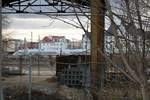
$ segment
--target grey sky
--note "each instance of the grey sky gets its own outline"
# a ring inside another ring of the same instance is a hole
[[[70,39],[75,39],[80,40],[82,38],[82,34],[84,34],[83,30],[78,28],[76,28],[61,21],[55,19],[55,20],[45,16],[41,15],[26,15],[22,14],[24,15],[8,15],[9,17],[10,23],[11,21],[9,28],[4,32],[11,32],[13,38],[22,39],[27,38],[27,40],[30,40],[31,32],[34,34],[34,40],[37,41],[39,36],[42,38],[43,36],[48,35],[63,35]],[[64,20],[67,21],[74,20],[76,22],[78,21],[75,18],[71,17],[63,17],[63,21]],[[84,25],[86,25],[87,19],[85,18],[81,18],[82,21]],[[62,17],[58,17],[61,18],[62,18]]]

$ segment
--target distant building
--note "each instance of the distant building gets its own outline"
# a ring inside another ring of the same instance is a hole
[[[68,45],[67,48],[68,49],[72,48],[72,42],[68,39],[66,39],[67,45]]]
[[[82,42],[81,45],[82,49],[87,49],[88,51],[91,47],[91,42],[89,38],[88,38],[86,34],[83,34],[82,38]]]
[[[18,50],[21,50],[26,48],[29,49],[38,49],[38,42],[29,42],[25,43],[20,44],[19,48],[18,46]]]
[[[41,40],[39,44],[39,48],[42,50],[56,49],[64,49],[68,48],[68,40],[64,37],[66,36],[47,36],[45,37]]]
[[[71,41],[71,45],[70,49],[80,49],[81,47],[81,41]]]
[[[3,42],[3,48],[4,52],[13,52],[17,51],[20,45],[23,44],[23,41],[19,39],[4,39]]]

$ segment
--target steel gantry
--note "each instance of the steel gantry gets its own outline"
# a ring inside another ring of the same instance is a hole
[[[89,2],[86,0],[81,1],[77,0],[73,0],[77,2],[72,2],[72,0],[4,0],[6,1],[2,0],[4,1],[3,4],[3,8],[2,13],[16,13],[14,14],[19,13],[37,13],[35,14],[46,13],[61,14],[65,14],[70,15],[75,13],[74,8],[79,8],[81,9],[76,9],[76,12],[77,14],[88,13],[90,12]]]

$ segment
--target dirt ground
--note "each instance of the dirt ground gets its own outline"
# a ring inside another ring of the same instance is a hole
[[[27,94],[26,89],[21,89],[19,90],[7,88],[4,90],[4,99],[7,100],[28,100],[28,92]],[[47,94],[43,92],[39,91],[37,91],[33,90],[32,93],[31,100],[68,100],[66,97],[61,95],[57,93]]]
[[[55,94],[58,92],[56,92],[57,88],[57,82],[55,76],[32,76],[32,100],[68,100],[65,97],[59,94]],[[3,77],[3,81],[4,93],[5,100],[28,100],[28,77],[27,75],[23,75],[21,76],[13,76]]]
[[[81,90],[76,89],[67,87],[68,86],[59,85],[57,82],[57,78],[54,76],[56,75],[46,76],[42,75],[44,76],[32,76],[32,100],[85,100],[80,98],[83,98],[83,91]],[[4,93],[5,100],[28,100],[28,77],[27,75],[23,75],[21,76],[15,76],[3,77],[3,81]]]

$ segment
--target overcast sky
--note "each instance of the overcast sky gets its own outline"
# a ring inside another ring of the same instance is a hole
[[[82,34],[84,34],[83,30],[72,26],[56,19],[50,19],[49,17],[41,15],[8,15],[9,17],[10,24],[8,28],[3,31],[6,33],[11,33],[13,38],[20,39],[28,38],[26,39],[29,40],[31,39],[31,31],[33,35],[33,40],[37,42],[39,35],[41,39],[45,36],[52,35],[61,35],[66,36],[66,38],[70,39],[74,39],[81,40],[82,36]],[[69,22],[71,20],[78,21],[75,18],[71,17],[57,17]],[[84,25],[86,25],[86,23],[87,19],[81,18],[83,21]]]

